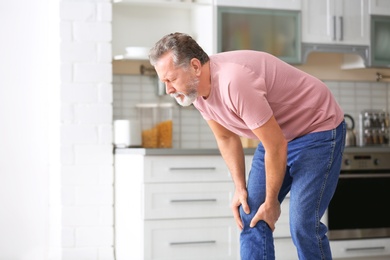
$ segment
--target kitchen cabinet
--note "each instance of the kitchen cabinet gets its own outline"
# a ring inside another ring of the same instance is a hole
[[[284,10],[300,10],[301,6],[301,0],[281,0],[277,1],[271,0],[245,0],[241,1],[233,0],[216,0],[216,4],[220,6],[242,7],[257,8]]]
[[[390,1],[386,0],[369,0],[369,14],[374,15],[379,15],[390,16]]]
[[[379,12],[370,15],[371,25],[370,30],[371,28],[371,42],[370,46],[371,56],[371,60],[370,65],[380,67],[390,67],[390,11],[388,8],[388,13],[385,15],[378,15]]]
[[[151,48],[164,35],[175,32],[181,32],[189,34],[196,40],[207,53],[211,54],[215,52],[215,48],[213,45],[214,26],[213,25],[213,9],[212,0],[180,1],[146,0],[147,1],[137,0],[125,0],[114,2],[113,6],[112,35],[113,33],[112,52],[114,57],[125,53],[125,48],[130,46]]]
[[[117,260],[141,259],[146,260],[170,260],[181,259],[186,254],[188,260],[217,260],[240,259],[239,250],[239,231],[232,215],[230,204],[234,190],[234,186],[229,172],[226,165],[221,156],[217,154],[201,155],[175,154],[159,155],[136,152],[144,149],[122,149],[137,151],[133,153],[115,153],[115,243]],[[279,219],[274,234],[277,259],[286,260],[297,259],[289,231],[289,196],[282,204],[282,213]],[[245,155],[246,175],[248,176],[253,155]]]
[[[264,51],[272,54],[287,62],[296,64],[301,62],[301,16],[300,11],[268,9],[224,6],[218,6],[217,9],[218,18],[217,22],[218,40],[218,52],[247,49],[253,50]]]
[[[229,172],[225,163],[220,155],[182,155],[178,154],[162,155],[155,155],[134,153],[115,154],[115,225],[116,259],[121,260],[141,259],[146,260],[164,259],[168,260],[183,259],[184,254],[188,260],[208,259],[213,260],[239,259],[239,231],[233,218],[230,207],[230,203],[234,190],[234,186]]]
[[[344,45],[369,45],[370,41],[369,27],[368,0],[326,0],[322,1],[302,0],[302,42],[307,43],[337,44]]]
[[[390,238],[382,238],[380,239],[368,239],[346,240],[336,240],[330,241],[331,246],[332,250],[332,254],[333,258],[338,259],[349,259],[353,258],[360,259],[378,259],[374,257],[385,257],[384,259],[390,259]]]
[[[282,260],[294,260],[298,259],[298,257],[296,249],[291,238],[290,232],[289,221],[289,203],[290,199],[288,194],[284,200],[281,205],[281,214],[276,224],[274,235],[275,258]]]

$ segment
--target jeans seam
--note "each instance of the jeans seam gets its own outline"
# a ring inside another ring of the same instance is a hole
[[[331,167],[333,163],[334,154],[336,145],[336,128],[331,131],[332,134],[331,151],[326,173],[324,177],[324,181],[322,185],[321,189],[317,203],[316,212],[315,217],[316,215],[316,234],[318,241],[318,245],[321,252],[321,259],[325,259],[325,253],[324,253],[320,235],[319,234],[319,222],[320,224],[319,210],[321,202],[324,192],[329,175]]]
[[[263,225],[261,225],[263,237],[264,245],[264,247],[263,254],[264,252],[263,259],[267,259],[267,242],[266,235],[265,226],[262,222]]]

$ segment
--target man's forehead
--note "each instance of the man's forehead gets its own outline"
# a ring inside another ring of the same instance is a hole
[[[164,66],[173,66],[173,57],[171,53],[172,52],[167,52],[164,54],[159,58],[157,63],[161,63]]]
[[[156,64],[156,69],[160,75],[160,78],[164,78],[168,77],[174,72],[175,68],[173,61],[172,55],[168,52],[160,57]]]

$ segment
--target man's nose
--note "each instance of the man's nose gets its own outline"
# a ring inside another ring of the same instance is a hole
[[[167,94],[171,94],[175,92],[175,90],[173,86],[168,82],[165,83],[166,88],[166,92]]]

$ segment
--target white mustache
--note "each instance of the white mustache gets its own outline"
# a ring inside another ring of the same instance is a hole
[[[184,93],[180,92],[174,92],[176,93],[171,93],[170,96],[174,98],[176,98],[180,95],[184,95]]]

